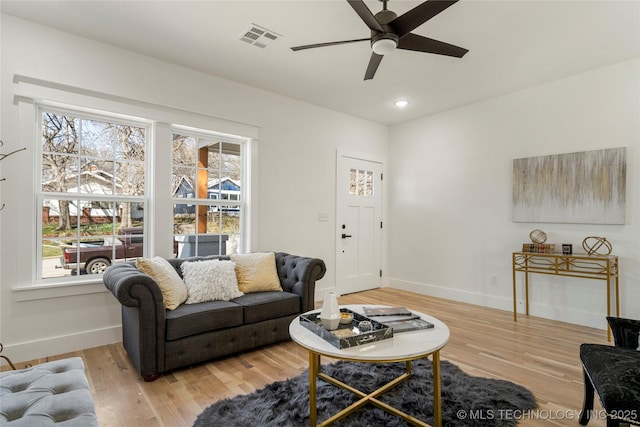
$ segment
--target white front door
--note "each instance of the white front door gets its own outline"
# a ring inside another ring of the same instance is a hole
[[[351,293],[379,287],[381,282],[382,253],[382,163],[369,161],[338,154],[337,165],[337,204],[336,223],[337,227],[336,250],[336,288],[338,294]]]

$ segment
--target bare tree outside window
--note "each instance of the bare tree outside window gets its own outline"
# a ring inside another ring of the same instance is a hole
[[[77,165],[76,157],[72,154],[77,154],[78,146],[78,137],[75,119],[71,117],[49,113],[43,113],[43,133],[42,137],[43,145],[42,168],[43,180],[42,185],[43,191],[54,192],[67,192],[67,181],[69,174],[73,172]],[[69,209],[69,201],[60,199],[58,209],[58,230],[71,230],[71,223]]]
[[[123,230],[143,226],[144,211],[146,127],[103,118],[46,110],[41,113],[42,133],[41,165],[42,235],[43,278],[54,276],[83,273],[84,264],[80,258],[90,251],[82,248],[113,244],[97,262],[92,262],[95,272],[99,272],[118,257],[117,245],[122,245]],[[58,256],[64,268],[62,272],[45,273],[45,260]],[[74,267],[67,268],[65,261],[73,260]]]

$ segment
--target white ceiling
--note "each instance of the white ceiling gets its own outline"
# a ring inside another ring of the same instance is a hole
[[[640,0],[534,0],[462,0],[416,29],[415,33],[470,49],[462,59],[408,51],[396,51],[384,58],[373,80],[362,81],[370,54],[369,44],[365,42],[292,52],[290,46],[369,37],[369,30],[345,0],[226,1],[1,1],[2,12],[214,75],[384,124],[393,124],[500,95],[640,56]],[[264,50],[238,40],[250,24],[257,24],[284,36]],[[399,15],[418,5],[420,1],[389,0],[388,7]],[[366,4],[374,14],[383,8],[379,0],[366,0]],[[398,97],[408,100],[410,105],[401,111],[392,105]]]

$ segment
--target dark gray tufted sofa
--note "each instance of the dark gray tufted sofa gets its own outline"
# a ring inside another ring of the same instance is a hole
[[[104,284],[122,304],[123,345],[137,370],[147,382],[157,378],[159,374],[190,365],[289,339],[288,325],[298,315],[314,308],[315,282],[324,276],[326,269],[323,260],[275,252],[276,268],[284,292],[268,292],[250,293],[229,301],[213,301],[187,305],[183,304],[173,311],[165,310],[160,289],[152,278],[140,272],[133,263],[116,264],[108,268],[103,277]],[[181,276],[180,264],[186,260],[229,259],[225,255],[168,260]]]
[[[7,371],[0,373],[0,425],[16,427],[43,427],[50,426],[89,427],[98,426],[94,405],[85,373],[83,360],[79,357],[74,357],[45,363],[20,370]]]

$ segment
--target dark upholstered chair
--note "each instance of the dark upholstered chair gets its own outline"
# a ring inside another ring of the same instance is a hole
[[[636,320],[613,317],[607,317],[614,339],[615,346],[592,344],[582,344],[580,348],[580,356],[584,373],[585,396],[582,410],[579,421],[581,425],[586,425],[590,419],[594,403],[594,390],[597,394],[607,417],[607,427],[617,427],[621,422],[633,425],[640,425],[640,353],[638,349],[638,335],[640,331],[640,320]]]

